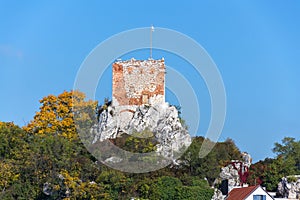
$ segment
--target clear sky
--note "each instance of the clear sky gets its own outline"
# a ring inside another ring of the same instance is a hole
[[[263,1],[259,0],[237,1],[230,0],[226,1],[194,1],[40,1],[0,1],[0,88],[1,92],[0,105],[0,121],[13,121],[21,127],[31,120],[39,107],[39,99],[50,94],[59,94],[66,90],[71,90],[78,70],[81,64],[90,51],[107,38],[122,31],[152,25],[176,30],[191,37],[205,48],[217,65],[222,76],[226,90],[227,100],[227,113],[225,125],[219,141],[223,141],[228,137],[233,139],[241,150],[249,152],[255,161],[274,156],[271,150],[275,141],[279,142],[283,137],[288,136],[300,139],[300,76],[300,1],[292,0],[287,1],[277,0]],[[105,85],[102,96],[110,96],[111,86],[104,82],[99,87]],[[203,123],[208,123],[210,115],[204,115]],[[156,52],[155,56],[164,57],[163,53]],[[189,70],[185,73],[189,77]],[[197,78],[190,80],[195,82]]]

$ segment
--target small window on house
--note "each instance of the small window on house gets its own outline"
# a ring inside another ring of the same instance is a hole
[[[266,200],[266,195],[253,195],[253,200]]]

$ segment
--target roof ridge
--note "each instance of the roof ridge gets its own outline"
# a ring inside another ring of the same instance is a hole
[[[228,194],[226,198],[226,200],[228,199],[229,200],[232,198],[235,198],[235,196],[237,193],[235,192],[242,191],[244,190],[245,194],[242,193],[240,197],[240,198],[245,199],[254,191],[259,187],[262,187],[259,185],[254,185],[256,186],[252,186],[237,188],[233,188]],[[232,196],[229,195],[231,194]],[[233,199],[235,200],[237,199]]]

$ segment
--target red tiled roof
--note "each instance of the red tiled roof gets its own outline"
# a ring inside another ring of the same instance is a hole
[[[257,186],[253,186],[241,188],[235,188],[233,189],[229,192],[227,197],[226,200],[243,200],[247,197],[259,187],[260,187],[258,184]]]

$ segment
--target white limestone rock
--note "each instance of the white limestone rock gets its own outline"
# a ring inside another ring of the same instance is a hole
[[[215,180],[214,185],[218,185],[217,184],[222,182],[222,180],[227,180],[228,182],[228,192],[230,192],[233,188],[242,186],[241,185],[240,177],[239,172],[239,170],[243,169],[244,167],[249,168],[251,164],[252,160],[250,155],[248,153],[244,152],[241,155],[243,159],[244,160],[231,160],[231,164],[230,162],[227,166],[221,168],[221,171],[218,178]],[[212,200],[221,200],[225,199],[226,195],[223,195],[221,191],[218,189],[216,189],[212,198]]]
[[[223,195],[221,191],[217,189],[215,189],[214,194],[211,200],[224,200],[226,196],[227,195]]]
[[[113,157],[108,158],[103,162],[107,163],[109,162],[112,163],[118,163],[122,161],[124,159],[117,157],[113,156]]]
[[[137,106],[135,111],[132,114],[132,118],[130,119],[126,118],[122,119],[125,115],[120,115],[115,107],[109,106],[107,110],[103,111],[100,116],[98,124],[92,127],[91,133],[94,137],[91,143],[95,143],[98,141],[103,141],[107,139],[113,139],[123,133],[131,134],[141,132],[145,130],[148,130],[155,134],[154,135],[159,143],[157,146],[157,152],[165,157],[173,157],[174,152],[178,152],[187,147],[191,144],[191,138],[186,128],[181,125],[178,115],[177,109],[173,106],[171,106],[167,103],[163,103],[152,106],[146,105]]]
[[[299,199],[300,197],[300,176],[298,175],[294,175],[296,176],[291,176],[289,177],[293,177],[299,180],[295,181],[296,182],[288,182],[288,179],[285,177],[283,177],[281,182],[278,183],[277,194],[278,197],[280,197],[292,199]]]

